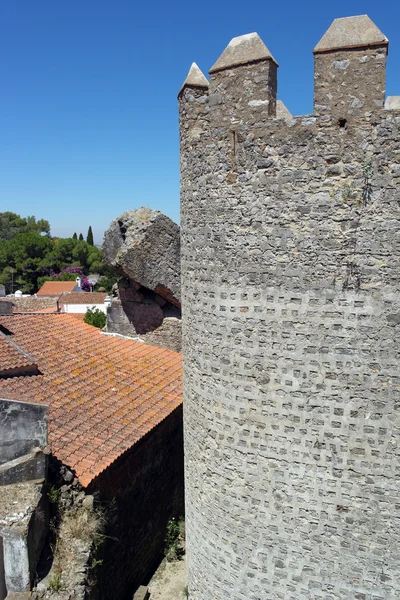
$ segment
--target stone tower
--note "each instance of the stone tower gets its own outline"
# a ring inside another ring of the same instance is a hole
[[[276,111],[277,63],[256,33],[233,39],[211,70],[210,83],[194,64],[179,94],[181,148],[184,399],[189,588],[190,600],[394,600],[400,598],[400,416],[400,102],[395,98],[385,101],[385,68],[388,40],[366,16],[337,19],[315,48],[315,113],[294,118],[281,107]]]

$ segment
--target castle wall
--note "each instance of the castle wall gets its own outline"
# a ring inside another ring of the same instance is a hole
[[[398,463],[400,379],[398,375],[400,348],[398,329],[400,322],[400,111],[376,110],[355,115],[348,105],[344,110],[345,122],[318,114],[281,121],[265,115],[263,123],[243,119],[239,129],[222,120],[217,128],[216,112],[205,90],[188,85],[180,92],[181,145],[184,401],[186,508],[190,600],[299,600],[320,599],[394,600],[400,593],[400,519]],[[239,95],[244,83],[233,66],[230,74]]]

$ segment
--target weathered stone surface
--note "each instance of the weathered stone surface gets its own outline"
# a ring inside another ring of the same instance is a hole
[[[271,53],[267,47],[256,32],[254,32],[233,38],[210,70],[210,74],[220,70],[246,64],[253,62],[267,59],[276,62]]]
[[[150,596],[149,591],[147,586],[140,586],[134,595],[133,600],[148,600]]]
[[[194,61],[191,66],[187,76],[183,84],[179,93],[180,94],[185,87],[208,88],[209,84],[208,80],[199,68],[197,64]]]
[[[120,272],[123,276],[113,289],[114,297],[107,312],[106,332],[114,333],[139,339],[144,342],[175,350],[180,350],[180,295],[180,227],[159,211],[145,208],[133,211],[128,211],[112,222],[105,235],[103,247],[106,262]],[[169,322],[164,323],[167,317]]]
[[[180,307],[180,227],[161,212],[143,207],[137,210],[127,211],[113,221],[104,236],[103,250],[106,263],[117,270],[122,276],[139,283],[143,286],[158,293],[168,301]]]
[[[231,134],[234,141],[237,129],[248,124],[254,125],[263,122],[265,116],[275,116],[276,112],[277,77],[277,65],[257,34],[249,34],[249,37],[245,36],[232,40],[232,51],[237,60],[230,69],[226,66],[230,60],[231,55],[223,59],[225,52],[210,71],[209,103],[204,101],[205,90],[184,90],[185,100],[190,102],[190,114],[186,122],[182,123],[183,132],[188,127],[197,134],[196,140],[206,126],[208,119],[207,109],[212,108],[212,121],[216,128],[222,126],[228,126],[232,129]],[[239,56],[253,56],[255,60],[241,61]],[[193,133],[188,136],[188,141],[193,137]],[[235,146],[233,146],[234,157],[236,155]],[[196,122],[191,121],[196,114]],[[241,81],[242,85],[237,85],[237,81]]]
[[[314,113],[333,118],[346,118],[347,114],[357,116],[379,108],[383,108],[385,95],[386,67],[386,59],[388,48],[388,41],[366,14],[359,16],[336,19],[321,40],[314,49],[315,74],[314,103]]]
[[[293,118],[292,114],[290,112],[285,105],[281,100],[277,100],[276,105],[276,118],[281,119],[288,120]]]
[[[46,490],[42,484],[28,483],[20,483],[9,485],[2,485],[0,493],[0,538],[2,542],[4,569],[4,582],[8,592],[23,592],[30,589],[36,572],[36,568],[47,532],[48,520],[47,499]]]
[[[400,110],[400,96],[390,96],[386,99],[384,108],[387,110]]]
[[[372,46],[373,45],[388,44],[388,39],[371,20],[367,15],[354,16],[335,19],[329,28],[314,49],[314,53],[328,51],[334,49]]]
[[[179,309],[170,306],[168,311],[164,312],[156,303],[152,306],[126,302],[124,303],[117,299],[113,299],[107,314],[106,332],[134,338],[148,344],[157,346],[180,352],[181,350],[181,317]],[[168,316],[171,312],[174,316]]]
[[[190,600],[236,599],[327,600],[394,600],[400,597],[400,527],[399,432],[400,280],[400,117],[396,111],[383,110],[386,49],[372,47],[317,55],[329,63],[316,63],[316,84],[327,108],[286,123],[260,111],[258,123],[240,100],[244,89],[249,90],[248,102],[258,99],[255,64],[223,70],[230,93],[220,95],[224,102],[208,102],[204,92],[189,95],[185,89],[180,99],[181,139],[184,404],[187,528]],[[187,133],[198,125],[200,133],[195,142]],[[218,89],[210,83],[210,95]]]
[[[46,470],[46,458],[42,451],[47,446],[47,407],[43,405],[6,399],[0,399],[0,485],[20,482],[29,479],[44,479]]]
[[[47,457],[39,447],[28,454],[7,462],[4,464],[0,464],[0,486],[16,483],[39,481],[43,481],[45,478],[47,461]]]

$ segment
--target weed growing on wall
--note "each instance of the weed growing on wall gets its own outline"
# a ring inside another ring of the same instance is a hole
[[[60,569],[59,571],[51,576],[49,580],[49,587],[52,591],[57,592],[61,590],[63,586],[62,587],[61,575],[62,577],[62,572]]]
[[[185,527],[185,523],[184,518],[177,519],[173,518],[167,524],[165,540],[165,547],[164,554],[168,561],[172,561],[179,560],[184,553]]]
[[[47,496],[50,503],[55,505],[58,503],[60,494],[60,489],[57,487],[52,485],[48,485],[47,488]]]
[[[358,208],[367,206],[372,199],[372,188],[371,181],[373,174],[373,167],[371,161],[362,165],[362,179],[360,183],[352,181],[343,186],[339,191],[332,192],[331,197],[333,199],[338,200],[343,204],[350,206],[354,206]]]

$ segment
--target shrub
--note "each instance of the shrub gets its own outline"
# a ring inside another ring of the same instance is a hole
[[[88,309],[86,313],[84,318],[84,322],[91,325],[102,329],[106,323],[106,314],[97,308],[93,307],[92,309]]]
[[[164,554],[168,561],[173,561],[177,560],[181,557],[184,552],[182,545],[183,540],[184,536],[184,520],[179,518],[178,522],[174,517],[167,524],[165,540],[165,549]]]

